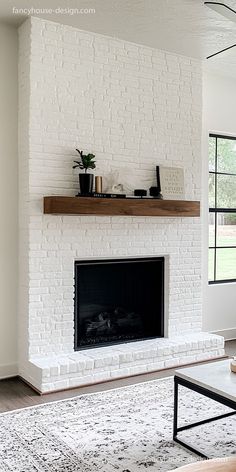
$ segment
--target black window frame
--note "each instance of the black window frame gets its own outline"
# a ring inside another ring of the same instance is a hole
[[[214,280],[208,280],[209,285],[217,284],[230,283],[236,283],[236,273],[234,279],[225,279],[221,280],[216,278],[216,274],[217,262],[216,264],[217,250],[220,249],[236,249],[236,245],[230,246],[217,246],[217,236],[218,214],[221,213],[231,213],[236,214],[236,208],[217,208],[217,183],[218,185],[217,176],[220,175],[235,176],[236,179],[236,173],[224,172],[218,172],[218,154],[217,143],[218,145],[217,139],[228,139],[236,142],[236,136],[223,135],[214,133],[210,133],[208,138],[215,138],[215,162],[214,171],[209,170],[209,176],[214,174],[215,178],[214,180],[215,186],[215,207],[213,208],[209,207],[209,213],[215,213],[214,230],[214,246],[208,245],[208,250],[214,250]],[[209,278],[209,272],[208,275]]]

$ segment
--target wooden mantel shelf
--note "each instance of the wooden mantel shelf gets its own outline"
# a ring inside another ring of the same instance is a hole
[[[200,202],[196,201],[170,200],[144,199],[125,198],[125,199],[118,198],[73,197],[57,196],[48,196],[44,198],[44,214],[67,215],[81,215],[114,216],[148,216],[153,217],[157,216],[162,217],[196,217],[200,216]]]

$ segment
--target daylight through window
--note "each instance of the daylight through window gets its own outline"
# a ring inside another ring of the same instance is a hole
[[[236,137],[232,137],[210,134],[209,141],[209,283],[217,283],[229,281],[236,281]]]

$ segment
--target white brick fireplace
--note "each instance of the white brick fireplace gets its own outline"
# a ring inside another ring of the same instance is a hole
[[[201,253],[201,222],[199,218],[175,218],[68,216],[43,215],[43,195],[75,195],[78,190],[78,177],[72,167],[76,147],[96,154],[97,174],[105,176],[115,170],[129,178],[132,186],[150,187],[155,181],[155,165],[160,164],[183,167],[185,171],[186,199],[199,200],[201,196],[201,65],[199,61],[96,34],[83,32],[73,28],[31,17],[22,25],[19,32],[19,83],[20,257],[19,324],[20,329],[19,350],[21,376],[42,392],[83,385],[146,372],[219,356],[225,352],[223,338],[202,332]],[[165,338],[111,346],[74,352],[74,264],[76,260],[87,259],[136,257],[165,256]]]

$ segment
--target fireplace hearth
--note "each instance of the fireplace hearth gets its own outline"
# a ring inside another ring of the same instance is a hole
[[[164,258],[141,258],[137,259],[96,260],[75,261],[75,350],[146,339],[164,336]]]

